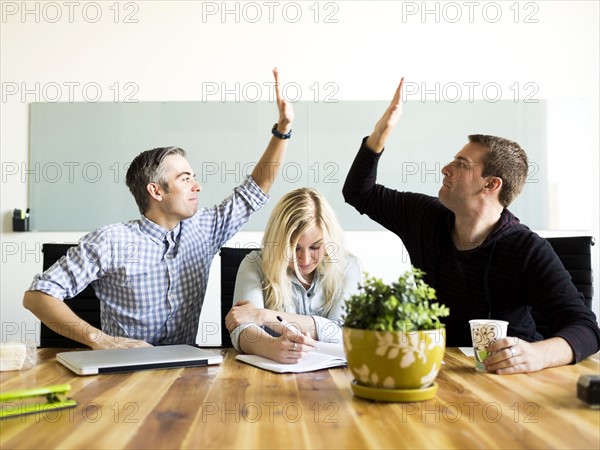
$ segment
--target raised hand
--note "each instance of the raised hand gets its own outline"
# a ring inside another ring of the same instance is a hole
[[[289,141],[289,139],[282,139],[272,136],[263,154],[254,169],[251,175],[255,182],[263,192],[268,194],[281,168]],[[293,107],[282,98],[278,70],[275,68],[273,72],[275,80],[274,84],[277,104],[279,115],[276,130],[282,134],[290,133],[294,116]]]
[[[395,94],[390,104],[382,116],[376,124],[374,130],[367,140],[366,144],[368,148],[377,153],[381,152],[389,135],[398,122],[402,113],[402,100],[401,98],[403,82],[404,78],[402,78],[395,92]]]
[[[276,101],[278,108],[279,113],[278,126],[278,131],[282,133],[286,133],[290,131],[292,123],[294,119],[294,113],[292,105],[284,100],[281,94],[281,89],[279,81],[279,73],[277,68],[273,68],[273,73],[275,81],[275,87]]]

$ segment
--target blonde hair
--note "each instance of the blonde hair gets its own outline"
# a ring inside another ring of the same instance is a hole
[[[316,270],[321,274],[325,301],[322,314],[327,315],[336,297],[344,294],[344,278],[348,255],[343,242],[343,232],[335,213],[325,198],[312,188],[299,188],[288,193],[279,200],[271,214],[264,234],[262,246],[262,267],[265,278],[263,288],[266,308],[278,311],[295,312],[296,308],[292,298],[291,275],[288,270],[288,263],[293,260],[296,277],[303,280],[297,266],[295,250],[301,236],[313,227],[318,227],[322,232],[325,257]]]

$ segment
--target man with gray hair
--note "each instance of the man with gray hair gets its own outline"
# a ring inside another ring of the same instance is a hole
[[[95,349],[174,344],[195,344],[200,314],[206,290],[211,262],[218,251],[268,199],[268,194],[283,161],[294,116],[293,107],[282,99],[276,70],[274,70],[276,98],[280,118],[271,131],[273,136],[250,176],[219,205],[198,210],[198,194],[201,188],[183,150],[176,147],[162,147],[143,152],[133,160],[127,172],[126,183],[134,197],[142,215],[139,220],[104,226],[84,236],[76,247],[70,248],[67,254],[42,274],[36,275],[22,303],[53,331]],[[101,305],[102,330],[97,329],[77,316],[62,300],[78,295],[89,283],[93,286]]]

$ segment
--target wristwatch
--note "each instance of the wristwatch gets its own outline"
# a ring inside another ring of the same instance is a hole
[[[271,131],[274,136],[280,139],[290,139],[292,132],[291,128],[289,132],[284,134],[279,132],[277,129],[278,123],[275,123]]]

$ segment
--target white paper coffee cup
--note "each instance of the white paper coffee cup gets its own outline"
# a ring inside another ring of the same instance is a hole
[[[469,321],[475,357],[476,370],[485,372],[486,370],[483,362],[489,355],[487,348],[490,344],[506,336],[507,334],[508,321],[489,319],[475,319]]]

